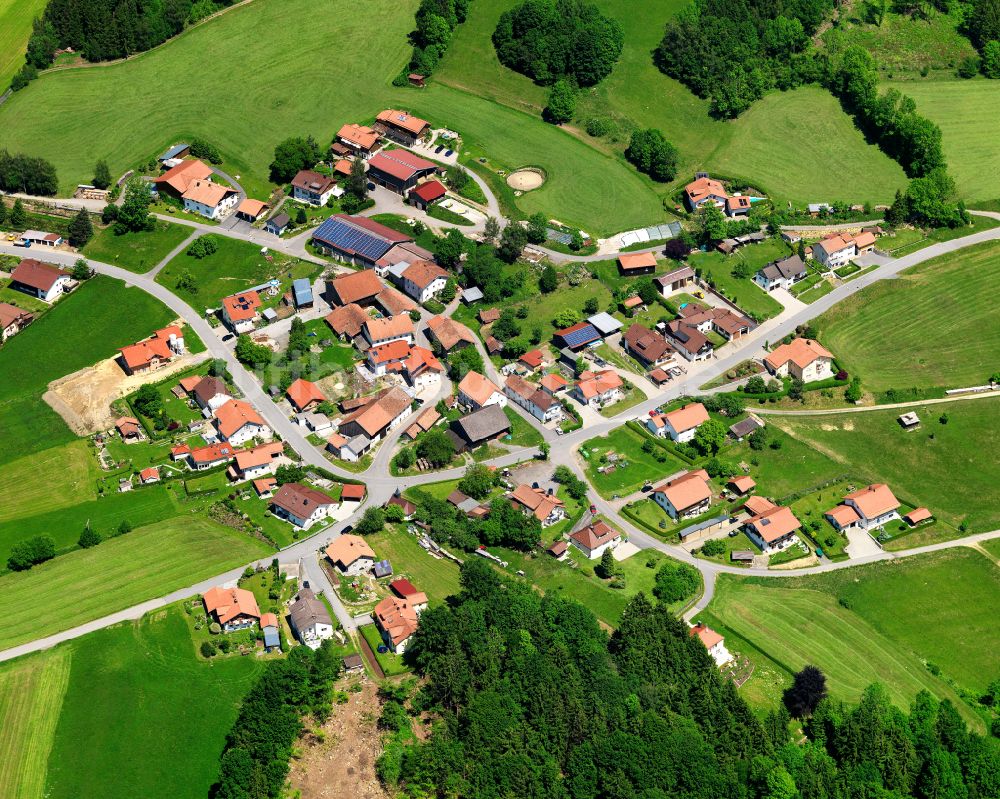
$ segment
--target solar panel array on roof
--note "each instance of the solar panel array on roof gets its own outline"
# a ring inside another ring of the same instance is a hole
[[[394,244],[368,231],[357,228],[336,217],[331,217],[321,224],[312,237],[348,253],[355,253],[373,261],[382,257]]]
[[[566,345],[571,348],[578,347],[595,340],[599,339],[600,335],[593,325],[588,324],[578,330],[568,333],[563,337]]]

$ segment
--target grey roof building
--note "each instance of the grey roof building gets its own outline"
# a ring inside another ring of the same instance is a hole
[[[589,317],[587,320],[603,337],[606,337],[620,331],[624,325],[606,312],[600,312]]]
[[[502,408],[497,405],[490,405],[453,422],[450,427],[449,434],[456,446],[456,450],[461,451],[476,447],[509,431],[511,426],[510,422]]]
[[[304,588],[299,591],[295,602],[290,606],[290,623],[293,630],[301,639],[304,633],[318,623],[332,626],[332,620],[324,604],[316,598],[315,594],[310,588]]]
[[[300,278],[294,280],[292,284],[292,290],[295,308],[312,307],[314,302],[312,287],[307,278]]]

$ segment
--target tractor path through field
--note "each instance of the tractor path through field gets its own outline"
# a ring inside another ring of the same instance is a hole
[[[820,416],[834,414],[867,412],[909,408],[971,400],[1000,397],[1000,388],[989,391],[956,395],[948,397],[909,401],[905,402],[867,406],[849,406],[840,408],[791,410],[771,409],[762,407],[753,409],[753,413],[762,415],[783,416]]]

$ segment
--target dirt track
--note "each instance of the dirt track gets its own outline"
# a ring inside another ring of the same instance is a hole
[[[186,354],[167,366],[152,373],[130,376],[126,375],[115,359],[108,359],[52,382],[43,396],[44,401],[59,414],[75,434],[83,436],[106,430],[113,426],[114,418],[110,407],[112,402],[132,392],[145,383],[156,382],[207,359],[207,353],[196,355]]]

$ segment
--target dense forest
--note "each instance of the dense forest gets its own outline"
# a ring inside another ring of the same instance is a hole
[[[541,85],[552,84],[563,78],[570,79],[578,86],[594,86],[611,72],[621,53],[624,41],[623,29],[617,20],[604,16],[597,7],[577,0],[527,0],[520,5],[502,14],[493,35],[493,42],[499,59],[502,64],[531,78]]]
[[[700,641],[665,608],[640,595],[630,603],[617,630],[609,637],[585,606],[550,595],[540,596],[524,584],[502,578],[484,562],[470,561],[462,566],[461,593],[449,604],[427,610],[406,656],[426,681],[412,702],[412,712],[430,711],[438,717],[428,740],[401,745],[398,735],[379,762],[379,773],[407,796],[491,799],[699,799],[985,799],[1000,796],[1000,742],[970,733],[953,706],[921,692],[908,715],[891,705],[882,686],[871,686],[855,708],[802,692],[817,687],[817,670],[804,669],[788,704],[805,716],[805,740],[793,742],[784,706],[760,723],[731,683],[721,677]]]

